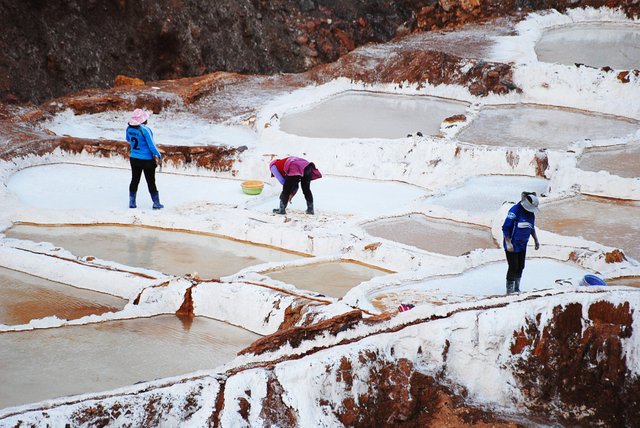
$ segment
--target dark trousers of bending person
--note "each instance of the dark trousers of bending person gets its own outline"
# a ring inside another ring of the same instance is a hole
[[[284,181],[283,189],[280,195],[280,201],[287,205],[291,197],[297,192],[299,184],[302,189],[303,194],[308,204],[313,204],[313,196],[310,189],[310,185],[312,178],[312,173],[315,165],[311,163],[304,168],[303,176],[288,176],[284,177],[285,183]]]
[[[518,252],[513,252],[505,251],[506,257],[508,264],[508,268],[506,276],[507,281],[519,282],[525,267],[526,251]]]
[[[153,160],[147,160],[134,158],[130,158],[130,162],[132,174],[129,190],[130,193],[137,193],[138,188],[142,173],[144,172],[145,178],[150,194],[154,194],[158,192],[155,181],[155,170],[157,166],[156,162]]]

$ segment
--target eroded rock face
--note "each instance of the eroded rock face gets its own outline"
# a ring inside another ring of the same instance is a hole
[[[42,156],[52,152],[58,148],[63,151],[75,154],[87,153],[100,157],[120,157],[128,159],[129,155],[129,144],[125,142],[112,140],[98,140],[73,137],[47,137],[32,135],[31,138],[25,138],[21,145],[14,141],[10,146],[0,147],[0,159],[8,160],[17,157],[29,155]],[[236,148],[224,146],[203,146],[199,147],[167,146],[158,145],[159,149],[163,155],[164,162],[175,167],[196,166],[219,172],[226,172],[231,170],[240,150]]]
[[[555,8],[561,11],[570,7],[593,6],[622,7],[630,17],[640,13],[640,6],[636,1],[618,0],[505,1],[497,0],[369,0],[351,1],[329,0],[170,0],[133,2],[124,0],[96,1],[67,0],[59,2],[0,0],[0,22],[4,23],[0,37],[0,102],[37,102],[86,88],[112,86],[118,74],[150,81],[201,75],[217,71],[252,73],[300,72],[319,64],[334,61],[356,47],[371,42],[383,42],[412,32],[454,27],[471,22],[518,12]]]
[[[517,377],[527,398],[526,405],[537,413],[548,413],[563,423],[614,426],[633,426],[637,424],[640,411],[640,379],[630,374],[627,366],[623,343],[632,333],[633,313],[628,303],[617,305],[602,300],[587,307],[587,319],[583,318],[584,307],[578,303],[554,307],[552,321],[540,330],[539,320],[530,320],[527,327],[514,333],[511,352],[519,357]]]
[[[411,17],[420,0],[409,0],[400,4],[383,0],[359,2],[276,0],[222,0],[218,1],[194,0],[128,1],[124,0],[94,1],[67,0],[55,3],[50,2],[2,0],[0,4],[0,22],[4,23],[0,43],[0,101],[40,101],[84,88],[111,86],[118,74],[150,80],[169,79],[198,75],[219,70],[253,73],[298,72],[320,61],[332,60],[361,43],[387,40],[394,35],[397,27]],[[308,33],[309,44],[299,44],[298,38]],[[353,21],[359,17],[365,18],[367,25]]]

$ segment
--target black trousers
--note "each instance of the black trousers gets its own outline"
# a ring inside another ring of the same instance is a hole
[[[508,264],[508,269],[506,277],[506,281],[514,281],[521,278],[525,265],[526,251],[520,252],[511,252],[505,251],[506,256]]]
[[[132,176],[129,188],[130,193],[135,193],[137,192],[142,173],[144,172],[146,182],[150,193],[155,193],[158,191],[155,183],[155,170],[157,166],[155,160],[145,160],[134,158],[130,158],[130,161]]]
[[[311,162],[310,164],[306,166],[303,172],[303,176],[285,176],[285,182],[280,197],[280,201],[287,205],[289,201],[289,197],[297,191],[300,183],[306,202],[313,202],[313,196],[310,189],[311,177],[314,166]]]

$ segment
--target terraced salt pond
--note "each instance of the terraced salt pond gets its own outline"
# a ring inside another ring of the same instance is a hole
[[[508,264],[504,261],[485,265],[471,269],[458,275],[450,275],[431,278],[421,281],[415,281],[402,286],[387,289],[373,294],[370,298],[372,304],[383,310],[397,310],[397,306],[401,303],[423,304],[427,303],[435,305],[473,300],[494,296],[501,296],[505,294],[505,278]],[[576,265],[545,259],[536,259],[532,257],[536,254],[532,251],[528,256],[520,285],[521,292],[529,292],[539,290],[558,288],[557,280],[568,280],[577,285],[582,277],[589,272]]]
[[[545,179],[521,176],[480,176],[471,178],[459,187],[449,190],[445,194],[427,199],[424,203],[442,206],[454,210],[460,210],[475,213],[488,213],[497,211],[505,202],[514,203],[520,200],[522,191],[535,191],[539,195],[546,193],[549,184]]]
[[[402,138],[419,131],[426,135],[438,135],[443,120],[451,116],[465,113],[469,104],[458,101],[425,96],[413,96],[356,91],[346,91],[303,110],[285,114],[281,119],[280,128],[284,132],[300,136],[316,138],[385,138],[389,139]]]
[[[454,256],[458,256],[479,248],[492,248],[496,247],[489,228],[476,227],[453,221],[438,219],[433,219],[421,214],[412,214],[400,217],[383,219],[363,224],[363,229],[373,236],[379,237],[409,245],[436,253]]]
[[[226,145],[241,145],[252,146],[257,143],[257,135],[249,128],[216,124],[190,114],[166,111],[159,114],[150,116],[149,126],[154,133],[155,142],[159,145],[199,146],[227,144]],[[70,109],[58,114],[52,119],[41,124],[41,128],[50,130],[58,135],[68,135],[80,138],[117,140],[125,141],[125,131],[131,115],[131,111],[110,111],[93,114],[75,115]]]
[[[574,236],[579,236],[598,243],[620,249],[628,256],[636,260],[640,260],[640,224],[640,202],[627,202],[582,196],[545,205],[543,210],[536,218],[537,227],[563,235]]]
[[[271,248],[212,236],[140,227],[114,226],[44,226],[16,225],[4,232],[8,237],[39,242],[48,242],[65,249],[78,256],[93,256],[104,260],[117,262],[125,265],[150,269],[169,274],[180,275],[197,273],[201,278],[217,278],[235,273],[246,267],[267,262],[281,262],[295,259],[302,256]]]
[[[114,312],[120,310],[126,305],[127,301],[107,294],[77,288],[8,269],[0,268],[0,324],[11,325],[27,324],[32,320],[53,316],[62,319],[77,319],[87,315],[99,315],[106,312]]]
[[[617,69],[631,70],[640,68],[640,25],[605,23],[581,23],[553,28],[545,31],[535,47],[535,51],[539,61],[566,65],[583,64],[597,68],[608,66]]]
[[[405,206],[409,206],[427,197],[430,193],[424,188],[396,181],[383,181],[330,176],[324,176],[323,178],[312,182],[311,187],[314,198],[316,215],[321,215],[325,213],[335,213],[345,215],[356,215],[368,216],[379,215],[397,210]],[[273,208],[279,205],[278,194],[258,200],[250,209],[271,213]],[[306,209],[306,203],[300,190],[286,209],[288,213],[303,213]],[[383,200],[380,195],[384,195]]]
[[[117,209],[128,210],[128,188],[131,177],[130,169],[106,168],[73,164],[50,164],[36,166],[20,170],[11,176],[7,184],[8,189],[20,199],[27,206],[46,209],[73,209],[93,211]],[[167,208],[205,202],[232,205],[237,205],[247,201],[247,195],[243,194],[240,185],[241,181],[209,177],[156,173],[156,180],[162,201]],[[151,209],[152,203],[143,177],[140,184],[137,201],[139,209]]]
[[[618,176],[628,178],[633,178],[640,177],[640,144],[630,144],[626,145],[608,148],[595,148],[585,150],[578,161],[577,167],[583,170],[597,172],[603,170]]]
[[[273,279],[294,285],[298,288],[306,290],[313,291],[322,295],[337,298],[341,298],[352,288],[375,277],[387,274],[390,272],[352,262],[332,262],[312,264],[305,266],[288,268],[280,271],[265,273]]]
[[[154,379],[173,376],[217,367],[232,360],[238,352],[257,339],[258,335],[228,324],[209,319],[197,317],[189,324],[183,324],[178,317],[171,315],[142,319],[136,319],[13,333],[0,333],[0,359],[2,366],[0,373],[0,408],[39,401],[61,396],[108,390]]]
[[[458,137],[461,141],[476,144],[505,147],[519,147],[544,148],[558,150],[566,150],[573,142],[585,140],[596,140],[627,136],[639,130],[640,123],[633,120],[614,116],[548,106],[528,105],[501,105],[483,107],[476,118],[472,120],[469,125],[459,132]]]

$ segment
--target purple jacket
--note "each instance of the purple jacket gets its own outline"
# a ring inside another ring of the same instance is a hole
[[[320,171],[316,168],[314,164],[302,158],[294,157],[287,157],[289,158],[273,160],[270,164],[270,170],[273,176],[275,176],[281,184],[284,184],[284,177],[289,176],[304,176],[304,170],[310,163],[312,166],[311,181],[322,177]]]

